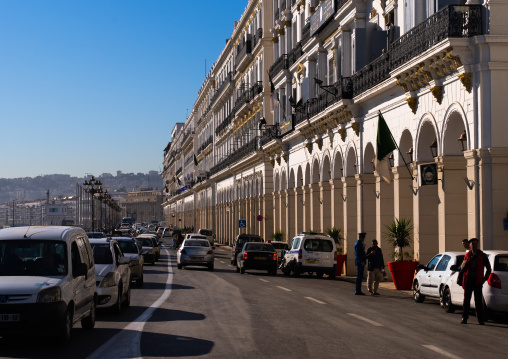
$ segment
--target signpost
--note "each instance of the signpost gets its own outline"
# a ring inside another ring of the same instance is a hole
[[[261,215],[259,215],[256,217],[257,221],[262,221],[263,220],[263,216]]]
[[[246,220],[242,219],[240,219],[239,222],[239,228],[246,228]]]

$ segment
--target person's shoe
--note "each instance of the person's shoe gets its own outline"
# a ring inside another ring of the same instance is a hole
[[[355,292],[355,295],[365,295],[365,293],[361,292]]]
[[[478,324],[481,325],[485,325],[484,321],[479,321]]]
[[[467,324],[467,318],[462,318],[460,323],[463,324]]]
[[[372,293],[372,295],[377,296],[381,295],[377,292],[373,292],[375,293]]]
[[[369,293],[372,294],[373,294],[373,291],[372,290],[368,290]]]

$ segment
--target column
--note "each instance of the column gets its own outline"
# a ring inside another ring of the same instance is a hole
[[[331,217],[332,213],[331,204],[331,187],[330,182],[319,182],[320,190],[320,195],[321,199],[320,214],[321,224],[320,222],[321,231],[325,232],[332,227],[332,222]]]
[[[361,212],[363,216],[363,226],[362,231],[367,233],[368,235],[365,241],[368,248],[373,238],[380,239],[377,235],[377,225],[378,217],[376,214],[377,202],[376,183],[376,179],[373,173],[365,173],[361,175],[363,184],[359,182],[359,186],[363,186],[363,199],[361,202],[362,208]],[[392,201],[392,207],[393,205],[393,199]]]
[[[280,192],[274,192],[272,193],[273,203],[273,222],[274,228],[272,232],[272,233],[275,231],[280,229],[280,219],[281,214],[280,203]]]
[[[303,231],[309,231],[312,229],[311,226],[311,202],[310,189],[304,185],[300,188],[302,188],[303,211]]]
[[[285,232],[285,234],[287,234],[286,229],[286,219],[287,219],[286,215],[287,207],[287,200],[285,191],[280,191],[278,192],[279,202],[278,206],[280,213],[279,230]]]
[[[383,251],[385,264],[390,261],[390,254],[393,250],[392,245],[388,243],[384,237],[386,230],[386,226],[392,223],[394,219],[394,183],[387,184],[382,178],[380,178],[375,171],[376,203],[376,226],[375,237],[378,241],[380,247]],[[405,191],[409,193],[409,188]]]
[[[319,184],[310,184],[309,186],[310,206],[311,204],[310,211],[310,229],[315,231],[322,232],[321,225],[320,215],[321,213],[321,203],[322,201],[320,197],[320,189]]]
[[[294,208],[295,208],[294,191],[291,189],[285,189],[286,207],[286,219],[285,238],[287,242],[296,235],[295,225],[295,221]]]
[[[271,235],[273,234],[274,228],[274,221],[273,216],[271,219],[271,215],[267,217],[266,217],[264,221],[263,222],[262,237],[266,240],[271,239]],[[261,197],[263,197],[263,201],[264,213],[273,213],[273,197],[270,192],[270,194],[265,194]]]
[[[330,190],[331,194],[331,226],[342,229],[341,235],[344,236],[344,203],[342,193],[343,189],[343,185],[342,180],[332,179],[329,181],[331,188]]]
[[[340,58],[341,63],[342,77],[349,77],[353,74],[352,61],[352,55],[351,34],[351,30],[344,28],[341,33],[341,60]]]
[[[479,219],[480,217],[479,188],[478,167],[479,159],[476,150],[469,150],[464,152],[467,165],[466,172],[466,177],[470,184],[474,184],[467,192],[467,212],[468,216],[467,220],[468,226],[468,233],[467,238],[480,237],[480,223]]]
[[[302,232],[304,227],[303,219],[304,215],[303,195],[303,191],[301,187],[296,187],[293,189],[294,199],[294,217],[295,233],[298,234]]]
[[[342,177],[343,187],[343,195],[345,199],[344,204],[344,243],[343,241],[344,254],[347,254],[346,271],[346,275],[355,275],[356,271],[354,251],[354,245],[356,241],[359,230],[357,226],[357,180],[353,177]]]

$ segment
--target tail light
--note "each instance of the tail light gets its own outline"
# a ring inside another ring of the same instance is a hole
[[[248,255],[247,252],[244,252],[243,255],[243,259],[246,260],[248,259]]]
[[[273,256],[273,260],[276,261],[277,261],[277,253],[274,253]]]
[[[494,273],[491,273],[488,279],[488,284],[492,287],[496,288],[501,289],[501,281],[498,276]]]
[[[213,252],[214,251],[210,250],[206,253],[209,254],[213,254]]]
[[[302,249],[299,249],[298,255],[298,259],[302,259]]]
[[[186,254],[186,250],[185,249],[181,249],[180,252],[182,254]]]

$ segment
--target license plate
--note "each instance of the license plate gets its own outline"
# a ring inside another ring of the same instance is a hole
[[[0,322],[16,322],[20,321],[20,314],[0,314]]]
[[[305,263],[308,264],[318,264],[318,261],[316,260],[306,260]]]
[[[266,260],[266,257],[254,257],[255,260]]]
[[[191,260],[203,260],[203,257],[190,257]]]

